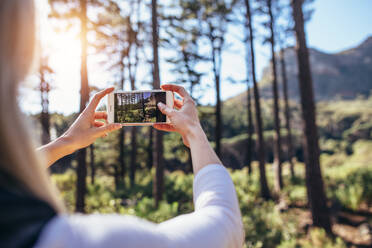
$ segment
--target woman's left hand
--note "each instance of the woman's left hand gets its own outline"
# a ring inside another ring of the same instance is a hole
[[[119,124],[107,124],[107,112],[97,112],[95,111],[101,99],[106,95],[112,92],[115,88],[108,88],[95,94],[92,100],[67,131],[62,136],[47,144],[37,149],[36,152],[45,157],[46,166],[48,167],[61,158],[72,153],[77,150],[88,146],[94,142],[97,138],[106,136],[110,132],[120,129],[123,125]],[[97,120],[105,120],[103,122]]]
[[[95,94],[92,100],[67,131],[60,137],[67,141],[73,149],[73,150],[77,150],[88,146],[94,142],[98,138],[107,136],[108,133],[122,128],[122,125],[117,123],[109,124],[107,122],[107,112],[97,112],[95,111],[99,103],[103,97],[112,92],[115,89],[112,87],[101,91]],[[98,120],[105,120],[103,122]]]

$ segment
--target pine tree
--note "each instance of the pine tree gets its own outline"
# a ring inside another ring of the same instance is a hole
[[[95,159],[94,148],[94,144],[91,144],[89,148],[90,154],[90,166],[91,172],[90,170],[91,175],[90,173],[91,179],[91,184],[94,185],[95,183],[95,177],[96,173],[95,162],[94,163]]]
[[[216,96],[215,117],[215,149],[218,156],[221,156],[222,123],[222,112],[221,89],[221,75],[222,53],[225,48],[225,37],[228,25],[231,21],[232,10],[236,3],[236,1],[214,0],[203,0],[199,1],[197,18],[198,18],[202,35],[208,40],[210,49],[210,57],[214,79]]]
[[[158,208],[160,200],[162,200],[164,188],[164,169],[163,146],[163,135],[161,131],[155,131],[155,140],[154,159],[154,163],[156,170],[153,190],[154,194],[155,202],[155,207]],[[153,89],[160,89],[160,76],[158,46],[159,40],[158,25],[157,0],[151,0],[152,20],[152,36],[153,58]]]
[[[136,90],[136,82],[137,70],[139,62],[139,58],[138,51],[140,46],[140,42],[138,36],[141,31],[142,27],[142,23],[140,21],[140,9],[141,1],[137,0],[136,3],[131,3],[131,8],[130,12],[136,15],[135,20],[136,18],[136,24],[129,15],[127,25],[128,34],[127,32],[128,40],[127,38],[128,48],[128,58],[127,56],[128,61],[127,65],[129,77],[131,88],[131,90]],[[135,175],[137,164],[137,127],[132,127],[131,132],[131,145],[130,168],[130,179],[131,187],[133,187],[135,183]]]
[[[265,162],[265,147],[263,133],[263,128],[261,112],[260,99],[259,90],[256,77],[255,66],[255,59],[254,40],[254,36],[252,18],[251,12],[250,1],[248,0],[244,0],[245,5],[246,9],[246,16],[249,35],[249,41],[251,60],[251,69],[253,85],[254,94],[255,112],[255,128],[257,136],[257,150],[259,163],[260,177],[260,184],[261,196],[266,199],[270,199],[271,195],[268,186],[266,177]]]
[[[290,164],[290,170],[292,179],[294,179],[295,175],[294,168],[293,155],[294,157],[293,150],[293,144],[292,140],[291,123],[290,110],[288,96],[287,76],[286,71],[285,55],[285,51],[283,47],[280,53],[281,75],[283,87],[284,105],[285,127],[286,125],[287,133],[286,139],[287,145],[287,155],[288,161]]]
[[[141,0],[128,1],[128,5],[122,6],[120,1],[115,0],[106,5],[105,17],[106,21],[97,24],[96,27],[99,31],[100,42],[97,48],[110,55],[106,62],[110,70],[117,71],[119,82],[118,88],[123,91],[127,81],[132,90],[136,90],[136,84],[137,70],[139,62],[139,50],[143,45],[139,39],[139,35],[143,28],[140,16]],[[137,130],[136,126],[130,129],[131,139],[129,174],[130,184],[132,188],[135,182],[135,178],[137,154],[137,140],[136,136]],[[121,175],[114,178],[120,178],[121,183],[125,188],[125,176],[126,172],[125,155],[125,129],[121,129],[118,136],[119,150],[119,154],[118,161],[121,169],[114,170]]]
[[[40,62],[39,71],[38,75],[40,80],[40,84],[38,88],[40,92],[41,102],[41,107],[42,109],[40,115],[40,121],[42,129],[41,140],[41,144],[46,144],[50,142],[50,125],[49,102],[49,93],[51,89],[49,81],[51,76],[54,72],[50,66],[48,64],[48,57],[44,56],[41,55]]]
[[[280,192],[283,186],[282,171],[282,162],[281,139],[280,129],[279,106],[278,79],[277,72],[277,62],[275,50],[276,48],[276,29],[275,25],[276,19],[274,15],[274,4],[278,4],[278,0],[259,0],[260,7],[259,9],[262,13],[268,16],[268,20],[263,25],[269,29],[269,37],[264,41],[270,43],[271,55],[271,64],[272,80],[273,102],[274,129],[274,136],[273,149],[274,157],[273,166],[275,174],[275,179],[274,184],[276,192]]]
[[[87,12],[87,0],[71,0],[67,1],[61,0],[50,0],[50,2],[52,9],[51,17],[60,19],[65,21],[69,21],[71,19],[78,19],[80,22],[80,29],[81,51],[81,67],[80,74],[81,72],[80,107],[80,113],[84,110],[89,100],[88,72],[87,69],[87,27],[88,23]],[[78,163],[77,170],[76,208],[76,212],[85,212],[86,177],[87,173],[86,162],[86,148],[82,148],[77,153],[77,159]],[[57,11],[62,3],[66,7],[68,3],[70,7],[67,12],[60,13]],[[59,5],[57,9],[55,5]]]
[[[304,24],[304,17],[302,9],[303,1],[297,0],[292,0],[291,5],[292,5],[293,17],[295,23],[296,49],[298,62],[299,78],[299,84],[301,100],[302,113],[304,124],[304,145],[306,169],[306,186],[309,205],[312,215],[313,225],[324,228],[329,234],[332,234],[332,230],[329,211],[320,167],[319,157],[320,153],[318,139],[318,135],[316,123],[316,114],[312,80],[309,57],[309,53],[306,42],[306,38]]]
[[[107,4],[111,3],[111,1],[107,2],[103,2],[94,0],[49,0],[51,8],[50,17],[57,19],[64,23],[72,24],[66,26],[73,26],[73,21],[77,19],[80,23],[81,58],[81,63],[80,74],[81,78],[80,101],[80,113],[84,110],[89,100],[90,91],[88,81],[88,70],[87,66],[88,52],[88,42],[87,38],[89,30],[95,31],[96,23],[88,18],[87,13],[88,6],[99,8],[103,7]],[[85,212],[86,179],[87,173],[86,155],[87,153],[85,147],[77,152],[77,160],[78,164],[77,169],[76,208],[76,212]]]
[[[179,0],[176,2],[172,2],[171,6],[168,6],[167,10],[171,13],[178,13],[167,16],[161,16],[165,26],[167,26],[166,32],[167,37],[163,38],[166,49],[171,49],[176,52],[176,54],[165,60],[173,65],[171,71],[177,78],[177,82],[185,85],[186,89],[188,89],[190,95],[198,104],[198,99],[201,95],[195,96],[194,91],[196,85],[200,87],[201,79],[204,74],[198,70],[199,63],[208,60],[200,54],[199,43],[200,43],[201,35],[199,28],[199,23],[194,19],[198,14],[199,8],[198,10],[199,1],[195,0]],[[184,170],[192,173],[192,166],[191,153],[189,148],[185,147],[183,148],[187,150],[188,156],[188,167]],[[175,11],[180,9],[181,7],[181,11]]]
[[[250,176],[252,172],[252,164],[251,166],[252,158],[252,148],[253,144],[252,143],[253,129],[252,112],[251,101],[251,97],[252,91],[250,86],[248,82],[247,96],[247,117],[248,121],[247,130],[248,135],[247,146],[247,162],[248,172]]]

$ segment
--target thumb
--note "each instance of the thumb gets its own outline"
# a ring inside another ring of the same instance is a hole
[[[111,123],[113,124],[109,124],[96,128],[96,131],[99,136],[103,136],[108,133],[114,131],[118,130],[118,129],[122,128],[122,124],[118,123]]]
[[[175,110],[167,106],[161,102],[160,101],[157,105],[160,111],[164,114],[170,117],[173,115],[174,115],[175,111]]]

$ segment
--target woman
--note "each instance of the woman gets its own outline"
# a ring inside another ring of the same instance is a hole
[[[121,124],[103,124],[95,120],[108,117],[105,112],[95,112],[96,107],[102,98],[113,90],[113,87],[97,93],[87,107],[65,134],[49,144],[35,150],[26,130],[28,129],[20,112],[17,101],[17,94],[19,82],[23,81],[28,72],[33,58],[35,37],[34,16],[34,5],[32,0],[0,0],[0,108],[2,115],[0,124],[0,247],[161,247],[242,247],[244,235],[237,197],[230,177],[211,147],[200,125],[194,102],[182,87],[174,85],[162,85],[163,89],[178,93],[184,99],[175,103],[177,110],[171,109],[161,103],[158,108],[171,119],[171,124],[159,124],[153,126],[159,130],[177,132],[181,134],[185,145],[191,149],[194,174],[194,196],[195,212],[186,215],[182,215],[159,224],[151,223],[132,216],[112,215],[68,215],[45,168],[64,156],[89,145],[100,137],[104,137],[108,133],[121,128]]]

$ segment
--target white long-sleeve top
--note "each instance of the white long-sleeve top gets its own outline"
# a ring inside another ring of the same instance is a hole
[[[168,248],[172,247],[179,248],[239,248],[243,246],[244,238],[244,232],[237,198],[233,183],[227,171],[223,166],[216,164],[211,164],[200,170],[194,178],[193,191],[195,211],[189,214],[179,216],[158,224],[143,220],[137,217],[113,214],[107,215],[96,214],[90,215],[60,215],[52,219],[44,228],[35,247],[40,248],[56,248],[63,247],[96,248],[100,247],[111,248]]]

